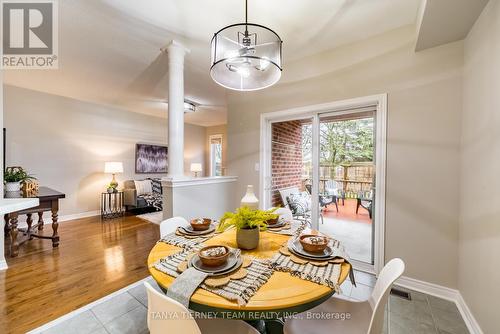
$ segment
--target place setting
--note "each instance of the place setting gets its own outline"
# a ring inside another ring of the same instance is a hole
[[[266,221],[267,227],[267,231],[271,233],[281,234],[285,235],[289,235],[291,236],[299,233],[307,227],[307,223],[305,222],[294,220],[289,221],[284,218],[280,217],[275,217],[277,218],[271,219]]]
[[[271,265],[275,270],[288,272],[303,279],[328,286],[335,289],[339,289],[338,283],[341,271],[341,268],[344,263],[349,263],[350,259],[339,241],[313,231],[308,234],[302,234],[295,238],[291,238],[278,252],[271,261]],[[351,268],[349,275],[352,282],[355,286],[354,274]]]
[[[210,218],[195,218],[190,221],[189,225],[177,227],[176,231],[165,236],[159,241],[172,245],[188,249],[199,247],[199,244],[207,240],[215,235],[218,222]]]
[[[224,245],[210,245],[202,248],[195,252],[185,250],[159,260],[154,266],[158,270],[176,278],[167,291],[168,296],[176,300],[187,307],[192,294],[200,287],[241,305],[245,304],[261,285],[269,279],[273,271],[268,262],[241,255],[241,249],[234,249]]]
[[[189,226],[179,226],[176,231],[176,235],[180,236],[184,236],[184,237],[189,239],[194,238],[198,238],[202,237],[207,238],[213,236],[216,230],[216,222],[209,218],[197,218],[191,220]]]
[[[268,231],[279,231],[283,230],[290,229],[291,226],[289,222],[277,216],[277,217],[266,221]]]

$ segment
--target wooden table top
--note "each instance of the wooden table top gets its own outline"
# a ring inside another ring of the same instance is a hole
[[[270,278],[245,305],[241,306],[222,297],[200,288],[195,291],[191,298],[191,302],[213,308],[244,311],[279,311],[314,302],[332,294],[333,290],[326,286],[321,285],[292,276],[288,273],[275,271]],[[168,289],[174,278],[155,269],[152,265],[161,258],[178,252],[180,248],[159,241],[152,249],[148,258],[148,267],[152,276],[162,288]],[[291,236],[275,234],[267,232],[261,232],[258,248],[248,251],[242,251],[242,255],[248,255],[260,258],[271,258]],[[231,229],[206,241],[207,245],[221,244],[236,248],[236,229]],[[349,274],[350,264],[343,263],[339,283],[343,283]]]
[[[40,186],[38,192],[31,194],[27,195],[25,194],[21,191],[13,193],[9,193],[8,199],[9,198],[38,198],[43,200],[46,199],[54,199],[65,198],[65,194],[48,187],[42,186]]]

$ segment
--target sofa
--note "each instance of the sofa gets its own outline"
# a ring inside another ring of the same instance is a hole
[[[149,178],[142,180],[128,180],[124,181],[124,203],[127,211],[137,210],[146,211],[162,211],[162,188],[160,179]],[[136,189],[138,185],[141,189]]]

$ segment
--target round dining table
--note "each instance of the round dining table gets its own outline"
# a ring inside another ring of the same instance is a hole
[[[247,320],[271,320],[293,315],[299,312],[303,312],[320,304],[329,298],[335,291],[329,287],[315,283],[293,276],[286,272],[274,271],[268,281],[257,290],[256,294],[251,297],[247,304],[241,305],[201,288],[197,289],[190,299],[189,309],[198,312],[208,312],[218,317]],[[262,231],[260,235],[260,239],[258,247],[252,250],[242,250],[242,255],[250,256],[263,259],[270,259],[285,245],[291,236]],[[152,249],[148,257],[148,265],[150,273],[162,290],[166,291],[173,282],[174,278],[154,268],[154,264],[160,259],[178,252],[182,249],[159,241]],[[229,247],[237,248],[236,241],[236,229],[230,229],[204,242],[205,245],[225,245]],[[350,264],[346,262],[342,264],[339,285],[345,281],[349,274]]]

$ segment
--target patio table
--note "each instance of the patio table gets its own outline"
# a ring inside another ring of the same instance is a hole
[[[245,305],[241,306],[222,297],[203,289],[198,288],[190,298],[189,309],[200,312],[209,312],[218,317],[248,320],[273,320],[297,312],[303,312],[320,304],[331,296],[335,292],[331,288],[295,277],[286,272],[275,271],[270,278]],[[166,291],[175,278],[156,270],[153,265],[160,259],[180,251],[179,247],[160,242],[154,246],[149,255],[148,260],[149,271],[160,287]],[[253,256],[259,258],[270,259],[288,240],[291,236],[261,232],[259,245],[256,249],[248,251],[242,251],[242,255]],[[236,229],[231,229],[206,241],[206,245],[222,244],[230,247],[237,248],[236,241]],[[339,286],[349,276],[350,264],[342,264]]]

